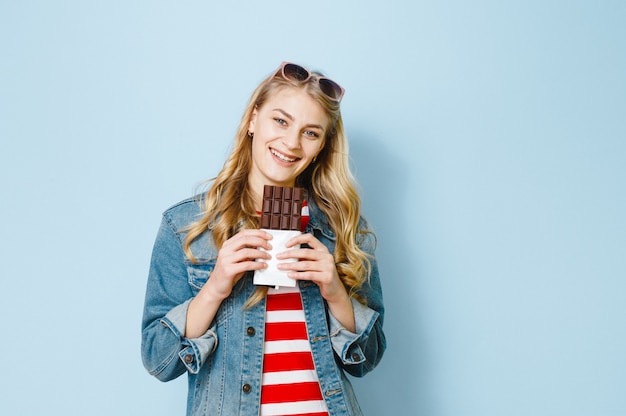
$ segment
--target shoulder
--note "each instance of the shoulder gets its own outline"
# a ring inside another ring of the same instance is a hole
[[[310,220],[309,224],[311,228],[320,231],[323,235],[332,240],[336,240],[336,234],[330,225],[325,214],[316,203],[314,199],[310,198],[308,201]],[[360,244],[374,244],[376,239],[374,230],[371,224],[364,215],[360,215],[357,227],[357,242]]]
[[[204,200],[205,194],[198,194],[194,196],[183,200],[167,208],[163,213],[163,217],[176,229],[183,228],[200,219],[203,214],[203,210],[202,205]]]
[[[203,206],[206,193],[199,194],[181,201],[169,207],[163,214],[163,226],[170,230],[182,247],[186,239],[187,234],[191,225],[201,219],[205,212]],[[216,256],[216,251],[212,241],[211,233],[206,230],[192,240],[189,247],[197,262],[202,263],[208,261]]]
[[[358,226],[358,230],[356,238],[357,239],[357,243],[361,249],[368,253],[373,254],[376,248],[377,244],[377,239],[375,231],[369,221],[363,216],[361,216],[359,222]]]

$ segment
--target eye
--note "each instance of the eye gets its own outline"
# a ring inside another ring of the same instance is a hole
[[[314,139],[321,137],[320,136],[316,131],[309,130],[305,130],[303,134],[309,138]]]
[[[274,118],[274,121],[280,125],[285,126],[287,124],[285,120],[277,117],[278,118]]]

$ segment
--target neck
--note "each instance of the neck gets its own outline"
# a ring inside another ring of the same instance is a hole
[[[263,198],[263,188],[262,184],[260,190],[252,186],[252,184],[249,184],[250,188],[250,191],[252,195],[254,208],[257,212],[261,212],[262,210]]]

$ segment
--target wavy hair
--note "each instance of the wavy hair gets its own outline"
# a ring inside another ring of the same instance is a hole
[[[339,103],[332,101],[321,91],[317,80],[322,74],[315,71],[307,81],[296,81],[274,74],[264,80],[254,91],[244,112],[235,137],[232,151],[217,176],[209,181],[211,185],[202,202],[203,216],[185,229],[187,233],[183,250],[192,263],[197,261],[191,251],[191,243],[207,230],[211,230],[214,244],[219,250],[225,241],[242,229],[259,227],[260,219],[253,204],[253,192],[248,183],[248,174],[252,165],[252,141],[248,135],[248,126],[255,108],[261,108],[270,97],[285,88],[295,88],[304,91],[321,106],[328,117],[330,126],[324,138],[324,145],[315,162],[310,164],[296,179],[296,186],[303,187],[325,215],[336,236],[336,246],[333,255],[339,276],[351,297],[363,302],[357,291],[369,277],[370,263],[368,256],[357,244],[358,234],[370,232],[359,228],[361,204],[355,181],[349,167],[348,144],[344,131]],[[267,294],[267,288],[260,286],[245,304],[248,308],[256,304]]]

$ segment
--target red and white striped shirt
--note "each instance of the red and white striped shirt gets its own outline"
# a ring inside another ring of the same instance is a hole
[[[318,376],[313,360],[300,293],[298,285],[294,287],[269,288],[267,295],[265,325],[265,334],[260,416],[329,416],[328,409],[321,392]],[[304,202],[302,213],[302,232],[309,221],[308,206]]]
[[[288,415],[293,416],[328,416],[328,410],[322,395],[307,333],[306,325],[299,286],[291,287],[270,288],[267,295],[264,352],[260,416]]]

